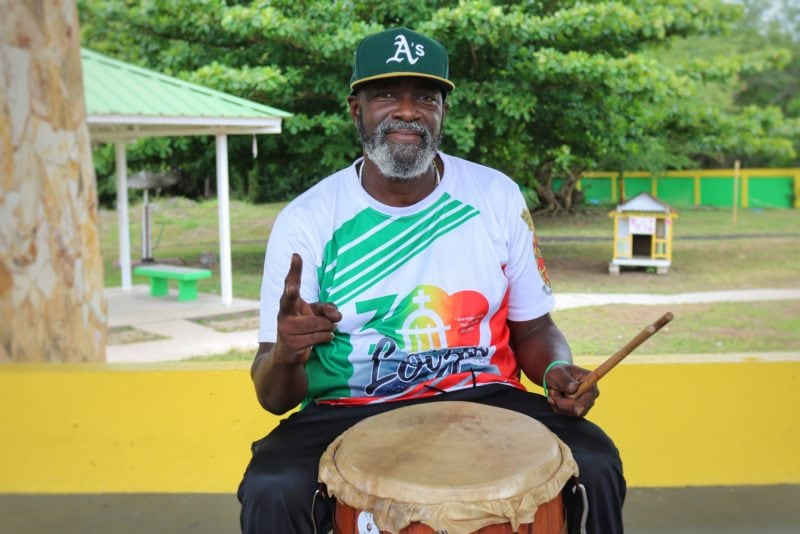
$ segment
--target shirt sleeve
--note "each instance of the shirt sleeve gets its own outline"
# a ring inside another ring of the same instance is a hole
[[[517,189],[510,200],[507,219],[509,242],[509,260],[505,271],[509,282],[509,308],[508,319],[515,321],[524,321],[537,318],[551,311],[555,304],[543,260],[537,246],[533,221],[522,195]]]

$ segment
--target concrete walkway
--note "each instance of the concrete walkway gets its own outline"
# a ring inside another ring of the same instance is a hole
[[[0,531],[17,534],[234,534],[240,531],[238,526],[239,504],[234,494],[91,494],[87,495],[0,495]],[[629,488],[623,511],[624,530],[630,534],[794,534],[800,521],[800,486],[767,486],[656,488]]]
[[[257,330],[248,330],[224,333],[199,324],[191,319],[258,310],[259,301],[235,298],[230,306],[222,306],[219,295],[199,294],[197,301],[179,302],[175,290],[165,297],[151,297],[147,286],[134,286],[129,292],[118,288],[111,288],[104,290],[108,306],[109,328],[128,326],[144,332],[167,338],[156,340],[108,346],[106,354],[108,363],[127,363],[183,360],[189,357],[224,353],[232,349],[253,350],[257,347]]]
[[[224,353],[231,349],[250,350],[254,352],[257,347],[257,329],[223,333],[199,324],[191,319],[210,316],[258,310],[258,300],[235,299],[230,306],[223,306],[218,295],[200,294],[197,301],[179,303],[176,290],[166,297],[150,297],[147,286],[133,286],[129,292],[116,288],[106,289],[105,295],[108,303],[109,328],[127,326],[166,338],[157,340],[117,345],[109,345],[107,349],[107,361],[113,363],[127,363],[183,360],[189,357]],[[614,304],[657,305],[672,304],[691,304],[713,302],[789,300],[800,300],[800,289],[748,289],[738,290],[671,294],[565,293],[556,295],[556,310]]]

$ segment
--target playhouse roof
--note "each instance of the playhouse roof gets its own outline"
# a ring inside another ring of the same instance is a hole
[[[674,209],[665,203],[645,192],[642,192],[617,206],[615,212],[646,212],[675,213]]]

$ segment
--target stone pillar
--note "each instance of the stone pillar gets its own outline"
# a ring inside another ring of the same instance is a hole
[[[107,312],[103,291],[103,273],[97,223],[97,191],[84,103],[78,18],[75,0],[0,0],[0,172],[0,362],[82,361],[105,361]]]

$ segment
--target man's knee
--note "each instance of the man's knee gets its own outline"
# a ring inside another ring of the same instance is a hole
[[[573,491],[573,483],[568,483],[563,494],[568,514],[569,532],[576,532],[582,521],[583,514],[588,504],[588,514],[586,526],[589,533],[613,533],[622,532],[622,509],[626,494],[626,483],[623,475],[621,461],[615,449],[604,453],[590,452],[578,450],[572,451],[579,468],[579,481],[586,493],[584,498],[580,491]]]
[[[301,504],[309,504],[303,502],[304,498],[308,493],[309,487],[306,481],[282,473],[268,472],[255,472],[246,474],[239,489],[239,495],[241,503],[251,502],[259,506],[284,508],[289,506],[295,508]]]
[[[593,451],[589,452],[577,450],[573,450],[573,455],[579,467],[579,478],[581,482],[587,485],[603,485],[604,481],[624,481],[620,457],[614,452],[598,453]]]
[[[244,533],[274,532],[288,533],[304,533],[313,531],[312,509],[316,486],[316,462],[302,462],[298,465],[262,466],[258,469],[249,469],[239,487],[238,496],[242,506],[241,513],[241,526]],[[315,509],[318,524],[325,521],[326,504],[318,500]]]

